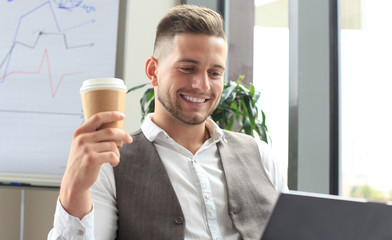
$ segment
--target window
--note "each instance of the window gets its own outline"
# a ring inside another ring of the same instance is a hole
[[[253,83],[257,91],[261,92],[261,96],[258,103],[260,108],[266,113],[266,122],[269,134],[272,140],[271,146],[279,162],[278,162],[282,171],[287,172],[288,158],[288,127],[289,67],[289,53],[288,4],[288,0],[255,0],[255,16],[254,39],[254,50]]]
[[[392,156],[390,152],[392,131],[392,73],[391,69],[392,57],[392,32],[391,28],[392,18],[390,12],[392,8],[392,0],[341,0],[341,114],[342,160],[342,195],[346,196],[366,198],[370,200],[392,200]]]

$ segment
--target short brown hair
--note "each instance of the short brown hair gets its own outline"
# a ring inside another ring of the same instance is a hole
[[[156,36],[154,46],[154,53],[160,42],[164,39],[169,39],[173,38],[178,34],[184,33],[197,34],[204,34],[221,38],[226,39],[224,31],[224,27],[223,20],[220,14],[208,8],[200,7],[192,5],[179,5],[169,10],[159,23],[157,27]]]

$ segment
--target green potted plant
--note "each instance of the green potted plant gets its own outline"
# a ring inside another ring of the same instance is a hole
[[[258,137],[262,140],[268,143],[269,141],[268,131],[265,120],[265,114],[261,109],[259,110],[256,104],[260,96],[260,92],[256,91],[253,85],[249,86],[242,83],[244,76],[240,76],[237,81],[228,81],[224,83],[224,87],[219,104],[213,113],[210,117],[214,121],[222,128],[227,130],[241,132],[250,135],[254,137]],[[148,88],[145,92],[140,100],[142,119],[143,120],[146,115],[154,111],[155,104],[154,99],[154,88]],[[131,88],[126,92],[128,93],[134,91],[147,85],[148,83]]]

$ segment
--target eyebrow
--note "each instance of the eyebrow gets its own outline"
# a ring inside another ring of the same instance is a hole
[[[182,59],[177,62],[182,63],[191,63],[199,65],[201,63],[198,61],[193,59],[185,58],[186,59]],[[225,70],[225,66],[218,64],[214,64],[213,67],[216,68],[220,68],[224,70]]]

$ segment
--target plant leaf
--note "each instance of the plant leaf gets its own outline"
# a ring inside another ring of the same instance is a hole
[[[242,82],[244,78],[244,75],[240,75],[236,82],[236,84],[238,84]]]
[[[150,83],[144,83],[146,84],[142,84],[129,89],[128,89],[126,93],[128,94],[129,93],[136,90],[144,87],[148,85]]]
[[[251,85],[249,89],[250,95],[253,99],[254,93],[255,95],[255,90],[254,85]]]

